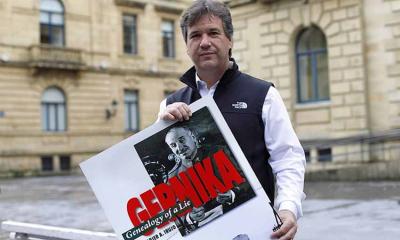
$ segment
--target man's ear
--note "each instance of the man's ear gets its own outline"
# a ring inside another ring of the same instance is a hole
[[[233,42],[233,40],[232,38],[229,42],[229,48],[230,46],[229,51],[229,58],[232,57]]]

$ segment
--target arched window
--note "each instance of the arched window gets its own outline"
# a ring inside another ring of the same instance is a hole
[[[66,103],[64,93],[59,89],[55,87],[48,87],[44,92],[42,96],[41,102],[42,116],[42,129],[45,131],[66,131]]]
[[[49,44],[57,46],[65,46],[64,27],[65,29],[64,22],[64,8],[62,4],[59,0],[41,0],[40,3],[40,42],[45,44]]]
[[[317,26],[312,26],[305,29],[300,32],[297,38],[296,45],[296,54],[297,76],[298,98],[298,102],[302,103],[307,102],[329,100],[329,84],[328,71],[327,48],[326,39],[324,34]]]

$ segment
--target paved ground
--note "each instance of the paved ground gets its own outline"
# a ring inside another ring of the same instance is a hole
[[[398,239],[400,235],[400,182],[381,182],[377,183],[367,182],[345,183],[324,182],[306,183],[307,199],[304,203],[304,217],[299,221],[300,227],[296,240],[315,240],[319,239],[330,240],[353,240],[357,239],[372,240]],[[4,180],[0,180],[0,221],[11,220],[100,231],[111,231],[111,228],[84,178],[80,176],[64,176],[62,177],[47,177]],[[6,239],[8,234],[0,231],[0,239]]]

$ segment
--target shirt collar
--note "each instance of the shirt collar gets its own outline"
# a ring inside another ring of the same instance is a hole
[[[194,66],[193,66],[185,72],[180,78],[180,81],[187,85],[189,87],[193,89],[197,90],[198,88],[196,81],[196,70]],[[229,69],[225,72],[220,81],[220,84],[224,84],[222,85],[228,84],[229,80],[232,76],[236,74],[240,74],[238,67],[233,58],[230,59]]]
[[[217,86],[219,82],[220,81],[218,81],[211,86],[210,89],[207,88],[207,83],[205,81],[201,80],[197,74],[196,72],[195,77],[196,75],[196,80],[197,88],[198,90],[205,89],[209,90],[213,89],[215,89]]]

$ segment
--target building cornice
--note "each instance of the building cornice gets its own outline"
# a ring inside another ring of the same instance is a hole
[[[255,3],[258,1],[256,0],[227,0],[229,1],[224,1],[230,8],[234,8],[239,7],[241,6],[250,4]]]
[[[102,68],[95,66],[86,66],[79,70],[80,74],[89,73],[99,73],[113,75],[131,75],[148,77],[163,78],[168,77],[175,78],[179,78],[183,72],[174,72],[158,71],[154,71],[139,69],[126,69],[107,67],[109,68]],[[26,70],[30,71],[32,75],[36,75],[40,73],[36,70],[36,67],[32,66],[30,62],[15,61],[3,62],[0,61],[0,68],[17,68]],[[46,71],[46,69],[49,69],[53,71],[59,71],[60,73],[65,72],[69,72],[69,69],[64,69],[60,68],[58,69],[48,68],[43,66],[41,71]]]
[[[129,7],[140,8],[144,9],[147,3],[147,1],[137,0],[114,0],[115,5],[123,7]]]

